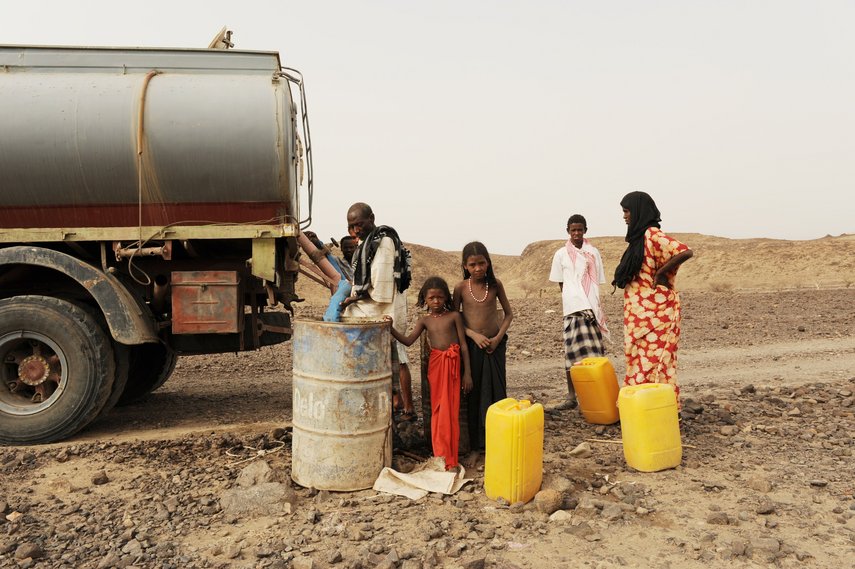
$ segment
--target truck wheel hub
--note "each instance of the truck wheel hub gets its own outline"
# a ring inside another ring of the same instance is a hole
[[[50,367],[46,359],[40,356],[32,355],[23,359],[19,365],[18,371],[19,379],[24,383],[31,386],[37,386],[44,382],[48,377],[50,373]]]

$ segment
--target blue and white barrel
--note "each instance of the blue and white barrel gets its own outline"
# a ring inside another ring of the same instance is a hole
[[[371,488],[383,467],[391,465],[392,449],[392,401],[390,345],[391,337],[388,324],[384,322],[356,323],[338,323],[307,320],[295,320],[292,340],[293,354],[293,402],[292,479],[302,486],[326,490],[349,491]]]

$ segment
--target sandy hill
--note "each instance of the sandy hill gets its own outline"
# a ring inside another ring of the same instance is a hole
[[[678,289],[687,290],[783,289],[812,287],[821,288],[855,286],[855,234],[804,241],[761,239],[733,239],[697,234],[677,234],[673,236],[694,249],[695,256],[681,268],[677,281]],[[555,287],[548,280],[548,267],[555,250],[563,245],[563,241],[540,241],[528,245],[516,262],[500,275],[521,294],[536,292],[540,287]],[[601,252],[608,281],[627,245],[622,237],[601,237],[590,240]]]
[[[855,233],[804,241],[761,239],[733,239],[697,234],[677,234],[673,236],[689,245],[695,252],[695,257],[681,268],[677,282],[678,289],[697,291],[709,290],[720,291],[745,289],[754,290],[769,290],[803,288],[852,288],[855,296]],[[536,296],[556,288],[547,280],[553,253],[565,243],[559,240],[531,242],[519,256],[495,255],[493,260],[497,276],[503,281],[510,297]],[[414,274],[411,296],[413,301],[420,285],[427,276],[438,275],[446,279],[451,287],[463,277],[460,267],[460,252],[448,252],[416,244],[407,244],[413,254]],[[600,251],[604,261],[606,276],[609,281],[626,245],[622,237],[600,237],[590,239]],[[324,292],[321,288],[303,279],[299,286],[301,294],[312,300],[320,299]]]

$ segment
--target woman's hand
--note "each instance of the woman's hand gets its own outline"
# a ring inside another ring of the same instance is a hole
[[[654,278],[654,286],[664,286],[670,290],[671,288],[670,282],[669,282],[667,273],[660,270],[655,273]]]
[[[662,285],[671,291],[672,287],[668,277],[676,273],[678,267],[693,256],[693,250],[687,249],[670,258],[654,275],[654,285],[657,286]]]
[[[491,353],[495,351],[500,343],[502,339],[501,337],[498,336],[488,339],[489,342],[487,350],[486,348],[487,353]]]

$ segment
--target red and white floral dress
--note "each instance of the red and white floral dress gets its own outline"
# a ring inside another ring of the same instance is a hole
[[[686,245],[670,237],[656,227],[649,227],[644,234],[644,260],[638,275],[625,287],[624,300],[624,324],[626,368],[625,386],[646,383],[668,383],[675,387],[678,406],[680,405],[679,392],[676,375],[676,354],[680,331],[680,298],[674,287],[675,270],[667,275],[670,288],[653,284],[656,271],[675,255],[688,249]]]

